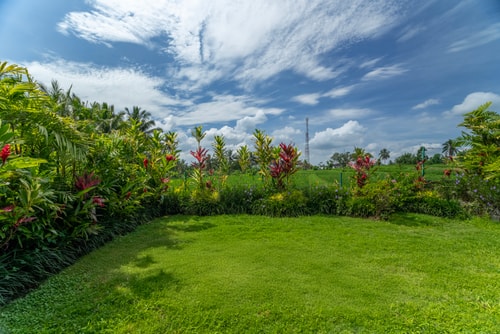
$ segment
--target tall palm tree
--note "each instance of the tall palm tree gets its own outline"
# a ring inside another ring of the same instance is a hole
[[[148,135],[152,134],[154,130],[158,130],[161,131],[161,129],[157,127],[155,128],[155,121],[151,119],[152,115],[151,113],[145,110],[141,110],[141,108],[137,106],[133,106],[131,111],[126,106],[125,111],[129,120],[134,120],[141,123],[139,128],[143,132]]]
[[[458,153],[459,152],[458,148],[458,144],[456,140],[450,139],[448,140],[442,144],[442,153],[446,155],[448,158],[452,157]]]
[[[382,161],[384,161],[390,158],[390,151],[385,148],[383,148],[379,153],[379,159]]]
[[[114,105],[109,105],[105,102],[101,103],[103,104],[95,103],[92,105],[94,109],[94,120],[96,129],[102,133],[109,133],[114,130],[118,130],[123,127],[125,113],[126,112],[122,111],[116,114],[114,110]]]
[[[355,152],[351,153],[351,158],[352,160],[356,160],[359,157],[363,158],[366,156],[372,157],[372,154],[365,151],[365,149],[358,147],[354,147],[354,151]]]

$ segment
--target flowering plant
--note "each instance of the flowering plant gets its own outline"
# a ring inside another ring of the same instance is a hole
[[[376,161],[375,159],[371,159],[369,155],[365,155],[365,157],[358,156],[355,162],[349,162],[349,166],[355,170],[354,178],[355,178],[357,186],[361,188],[365,185],[368,180],[369,172],[371,168],[375,165]]]

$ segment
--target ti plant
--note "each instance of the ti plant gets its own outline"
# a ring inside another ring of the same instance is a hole
[[[290,183],[290,177],[298,171],[297,164],[300,153],[297,148],[290,144],[280,143],[278,151],[278,158],[273,160],[272,161],[269,167],[269,173],[275,183],[276,188],[280,191],[286,190]]]

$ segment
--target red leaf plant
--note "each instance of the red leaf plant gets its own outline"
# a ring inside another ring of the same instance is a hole
[[[300,155],[297,149],[292,144],[288,144],[280,143],[279,148],[280,146],[279,158],[272,161],[269,167],[270,176],[276,181],[276,186],[279,190],[283,190],[287,186],[289,182],[289,177],[294,174],[297,170],[297,163],[299,155]]]

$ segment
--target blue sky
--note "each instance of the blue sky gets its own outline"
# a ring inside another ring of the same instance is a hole
[[[305,117],[309,118],[310,155],[312,163],[326,162],[334,152],[352,151],[355,146],[362,147],[376,156],[383,147],[389,149],[392,159],[405,152],[415,153],[423,145],[432,153],[440,153],[443,142],[460,134],[459,124],[463,114],[488,101],[494,102],[492,109],[500,113],[500,1],[496,0],[349,0],[241,0],[163,0],[147,1],[125,0],[0,0],[0,60],[26,66],[36,80],[48,84],[53,78],[85,100],[112,103],[118,111],[136,105],[152,113],[157,124],[164,129],[178,132],[185,159],[196,144],[189,134],[193,127],[202,124],[208,135],[202,144],[209,147],[214,134],[224,135],[229,148],[234,149],[243,144],[252,145],[252,133],[256,127],[274,137],[274,144],[294,142],[304,153],[305,143]]]

